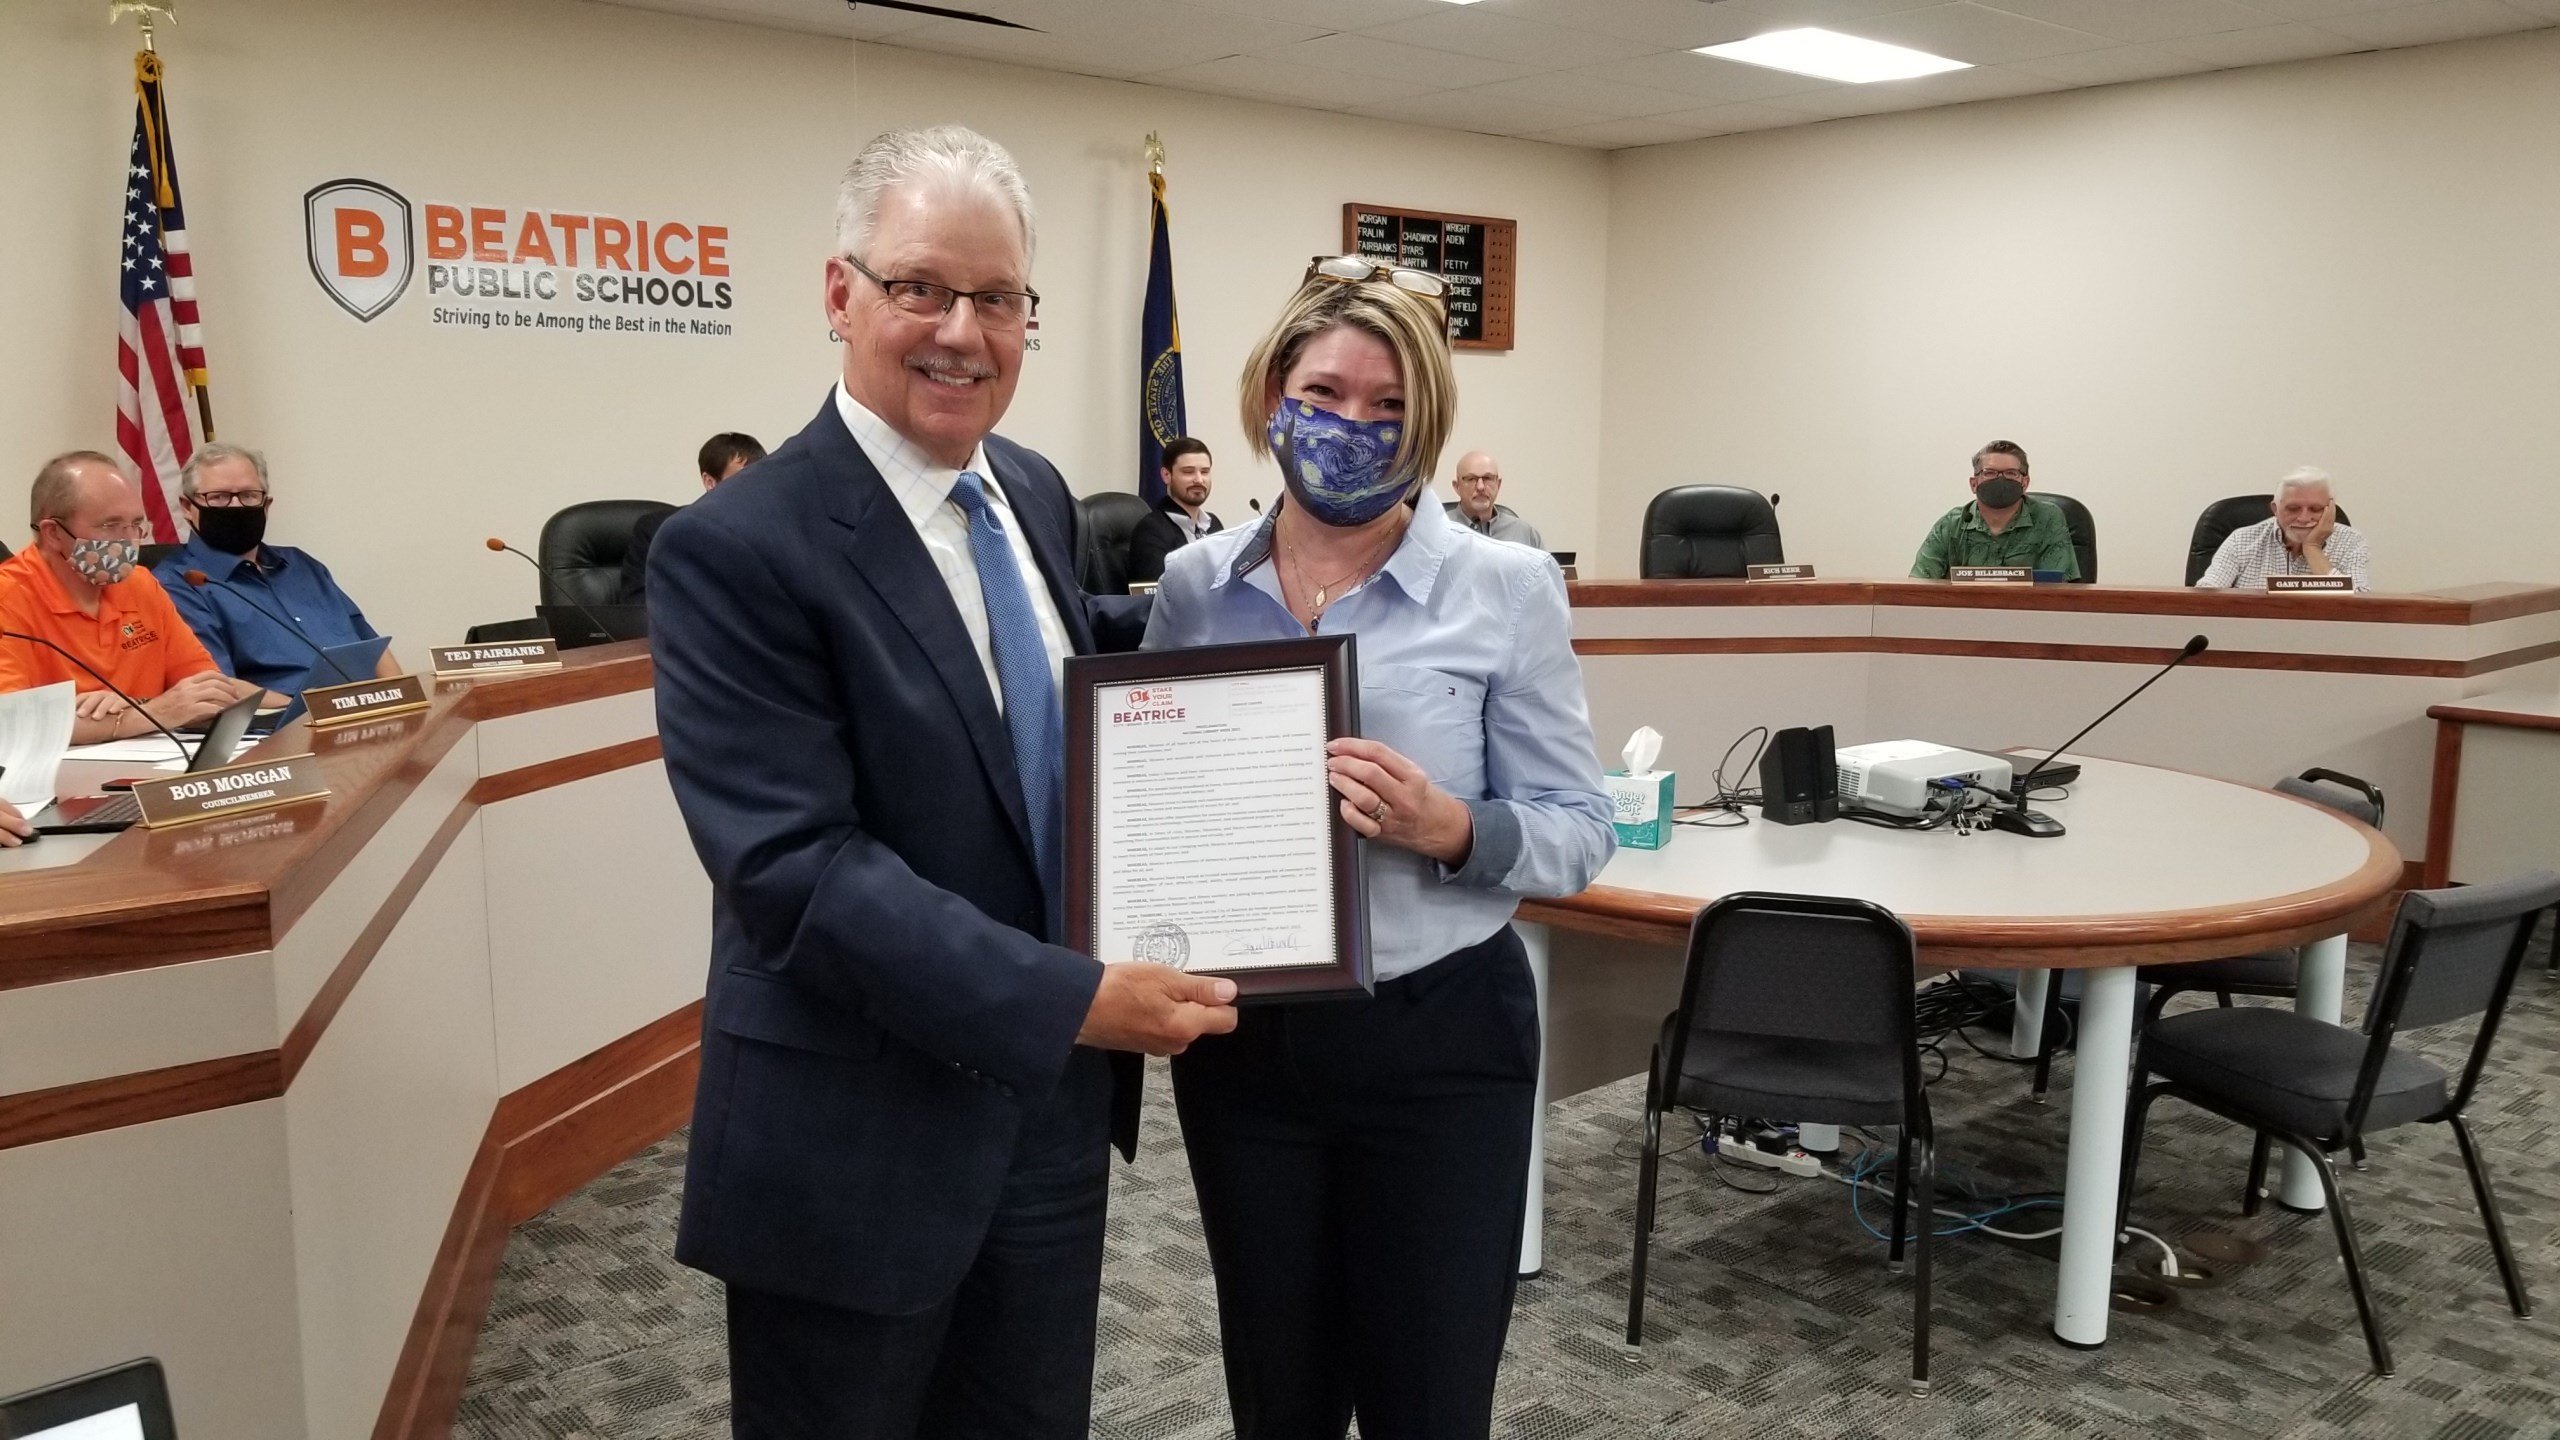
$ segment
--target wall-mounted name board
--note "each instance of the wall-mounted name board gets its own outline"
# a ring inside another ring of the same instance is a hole
[[[1453,349],[1510,350],[1514,343],[1516,221],[1392,208],[1354,203],[1343,206],[1344,252],[1445,276],[1451,284],[1448,308]]]

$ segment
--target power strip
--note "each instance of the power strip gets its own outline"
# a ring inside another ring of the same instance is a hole
[[[1764,1150],[1749,1142],[1728,1139],[1718,1147],[1718,1153],[1740,1161],[1801,1178],[1812,1178],[1822,1174],[1822,1162],[1816,1157],[1800,1150],[1774,1151]]]

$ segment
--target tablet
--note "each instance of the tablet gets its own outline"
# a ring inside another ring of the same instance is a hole
[[[0,1400],[0,1440],[177,1440],[162,1369],[155,1359],[143,1359]]]

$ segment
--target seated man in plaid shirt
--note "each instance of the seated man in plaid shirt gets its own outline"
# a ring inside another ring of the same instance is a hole
[[[2369,545],[2356,529],[2338,524],[2330,476],[2319,468],[2304,466],[2284,476],[2272,500],[2270,519],[2237,529],[2225,538],[2198,583],[2198,587],[2262,590],[2268,575],[2349,575],[2358,594],[2371,591]]]

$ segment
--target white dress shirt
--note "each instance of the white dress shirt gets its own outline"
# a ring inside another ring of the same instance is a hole
[[[840,381],[836,393],[837,411],[860,448],[880,472],[941,574],[985,673],[989,689],[1001,713],[1004,697],[996,668],[986,608],[976,566],[969,549],[967,515],[950,496],[961,469],[939,464],[852,397]],[[1063,661],[1072,648],[1047,583],[981,444],[964,468],[982,477],[990,507],[1001,525],[1037,618],[1055,683],[1062,684]]]

